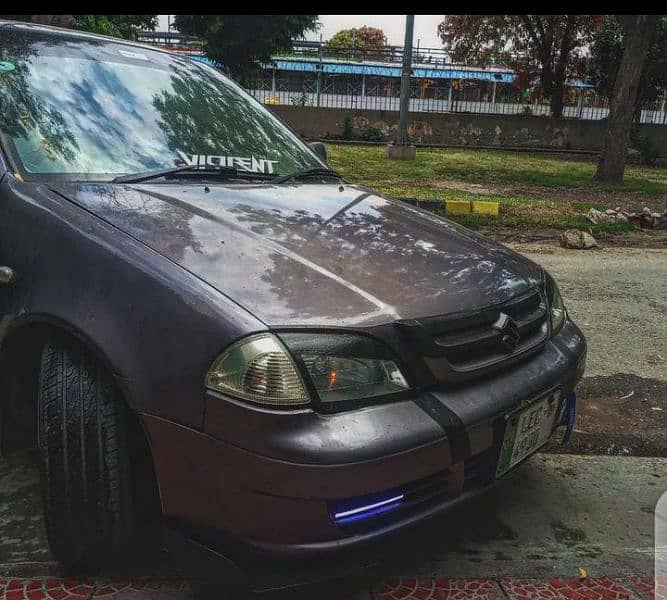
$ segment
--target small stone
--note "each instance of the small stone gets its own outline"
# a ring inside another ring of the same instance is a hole
[[[597,247],[597,243],[593,236],[586,232],[572,229],[564,231],[561,235],[561,246],[572,249],[588,249]]]
[[[594,224],[612,224],[627,221],[627,218],[622,214],[612,209],[608,209],[604,212],[598,210],[592,207],[586,214],[586,218]]]
[[[593,248],[598,246],[598,245],[594,237],[590,234],[586,232],[581,232],[584,245],[584,248],[587,249]]]
[[[654,220],[654,228],[656,229],[660,229],[662,230],[667,229],[667,212],[666,212],[658,218]]]

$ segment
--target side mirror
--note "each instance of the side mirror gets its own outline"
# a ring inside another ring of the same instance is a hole
[[[321,142],[312,142],[308,144],[311,149],[324,163],[328,162],[327,152],[325,144]]]

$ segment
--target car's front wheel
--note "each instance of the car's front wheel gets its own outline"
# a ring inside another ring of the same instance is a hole
[[[84,346],[72,340],[53,340],[46,344],[41,355],[38,403],[38,445],[42,492],[48,540],[53,554],[64,565],[77,568],[94,568],[118,558],[128,547],[133,523],[132,482],[128,444],[128,431],[126,410],[117,393],[107,370]]]

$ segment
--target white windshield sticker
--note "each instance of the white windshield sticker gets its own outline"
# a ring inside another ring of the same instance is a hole
[[[274,171],[274,165],[280,161],[263,158],[258,158],[254,156],[246,157],[223,155],[193,154],[187,154],[179,150],[178,153],[180,157],[187,166],[198,167],[216,167],[220,166],[225,167],[232,167],[247,171],[272,174]]]
[[[149,59],[145,54],[137,52],[119,49],[118,52],[123,56],[140,60],[148,61]]]

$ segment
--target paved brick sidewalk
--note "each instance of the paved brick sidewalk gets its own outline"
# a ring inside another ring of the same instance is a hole
[[[619,579],[606,577],[594,577],[583,580],[557,578],[546,580],[504,578],[499,580],[486,579],[474,580],[436,579],[391,579],[384,582],[375,589],[374,600],[438,600],[451,599],[498,600],[507,598],[513,600],[558,600],[562,599],[581,600],[652,600],[656,598],[667,598],[667,590],[663,589],[655,597],[653,577],[636,576]]]
[[[88,600],[92,599],[113,600],[190,600],[192,595],[186,583],[181,580],[154,579],[115,580],[70,579],[45,578],[0,578],[0,600]]]
[[[377,585],[372,592],[361,591],[353,597],[348,595],[338,600],[466,600],[561,600],[661,600],[667,598],[667,585],[655,595],[653,578],[648,576],[630,576],[625,578],[593,577],[584,580],[555,578],[542,580],[502,578],[498,580],[490,579],[425,579],[405,578],[389,579]],[[43,578],[0,578],[0,600],[195,600],[192,592],[184,580],[151,578],[130,580],[103,580]]]

